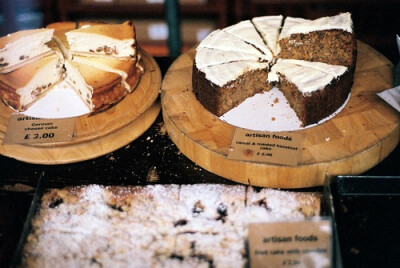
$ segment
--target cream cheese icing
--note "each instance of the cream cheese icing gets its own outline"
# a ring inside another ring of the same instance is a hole
[[[203,68],[201,71],[206,74],[206,79],[212,82],[218,86],[222,86],[228,83],[228,82],[236,80],[239,76],[249,71],[261,69],[265,69],[269,68],[269,63],[261,63],[253,61],[247,60],[249,61],[241,61],[226,63],[225,64],[215,65]]]
[[[279,81],[279,77],[282,75],[290,82],[296,85],[299,91],[306,95],[307,94],[322,89],[334,79],[340,76],[346,72],[348,68],[344,66],[331,65],[318,62],[311,62],[299,60],[285,59],[279,59],[276,64],[272,67],[268,77],[268,82],[275,82]]]
[[[267,57],[257,49],[251,45],[236,37],[224,31],[217,29],[209,35],[199,44],[198,48],[203,48],[203,47],[207,48],[218,49],[224,51],[228,51],[234,53],[238,52],[249,53],[256,55],[266,60],[270,59]]]
[[[264,38],[264,48],[270,48],[276,58],[280,51],[279,40],[295,32],[303,31],[324,30],[337,28],[346,31],[352,30],[352,24],[350,13],[343,13],[336,16],[322,18],[315,20],[309,20],[301,18],[289,17],[285,18],[282,28],[281,27],[283,16],[266,16],[253,18],[251,21],[245,21],[234,25],[222,30],[216,30],[200,43],[197,49],[196,60],[196,67],[204,73],[207,79],[219,86],[222,86],[229,82],[234,80],[244,73],[250,70],[272,67],[268,75],[268,82],[279,82],[279,75],[284,75],[291,82],[297,85],[300,91],[305,94],[321,89],[328,84],[334,79],[346,72],[348,68],[344,66],[338,66],[317,62],[310,62],[298,60],[288,60],[278,59],[275,64],[271,55],[266,62],[262,62],[266,57],[247,43],[262,45],[257,41],[249,41],[253,39],[258,41],[260,37]]]
[[[202,69],[209,66],[231,62],[235,61],[252,60],[258,62],[264,61],[264,59],[254,54],[241,52],[241,51],[233,53],[228,51],[225,51],[217,49],[213,49],[202,47],[197,49],[197,52],[195,57],[196,65],[198,69]]]
[[[257,30],[261,35],[264,40],[264,41],[269,48],[275,57],[278,53],[277,40],[278,40],[279,34],[283,19],[283,15],[279,15],[277,16],[267,16],[257,17],[252,19],[252,22]]]
[[[281,39],[288,37],[292,34],[302,33],[305,34],[315,31],[328,30],[333,29],[337,29],[345,31],[351,33],[353,32],[353,25],[351,17],[351,14],[347,12],[348,13],[342,13],[336,16],[324,17],[314,20],[304,22],[293,20],[294,23],[295,24],[283,29],[281,33],[280,38]]]
[[[233,35],[254,46],[264,53],[270,61],[273,57],[272,54],[270,50],[264,42],[264,41],[259,34],[250,20],[245,20],[247,21],[243,21],[231,26],[224,29],[223,30]]]

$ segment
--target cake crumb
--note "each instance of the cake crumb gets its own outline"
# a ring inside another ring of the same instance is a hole
[[[158,134],[159,133],[161,135],[165,135],[167,132],[165,126],[165,124],[161,122],[161,123],[158,124],[159,128]]]
[[[147,175],[147,181],[152,182],[157,182],[160,178],[157,171],[155,165],[154,167],[150,168]]]
[[[271,121],[275,121],[276,119],[277,118],[273,117],[272,116]]]

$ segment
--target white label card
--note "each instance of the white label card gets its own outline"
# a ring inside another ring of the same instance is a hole
[[[19,114],[13,114],[10,118],[3,142],[5,144],[18,144],[55,143],[59,143],[72,141],[74,133],[76,118],[52,119],[42,119]]]
[[[331,220],[320,220],[316,221],[284,222],[259,223],[249,224],[249,241],[250,263],[251,267],[331,267],[331,232]]]
[[[236,128],[231,145],[228,149],[228,158],[233,159],[247,161],[271,163],[278,164],[296,166],[298,162],[299,155],[301,151],[301,146],[303,138],[303,135],[292,132],[262,132]]]

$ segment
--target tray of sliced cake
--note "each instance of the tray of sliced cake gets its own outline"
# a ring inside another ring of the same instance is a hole
[[[18,267],[47,267],[51,266],[66,267],[108,266],[127,267],[247,267],[249,263],[248,236],[248,224],[257,222],[302,221],[318,218],[321,214],[321,194],[314,192],[303,192],[285,191],[241,185],[211,184],[181,184],[127,185],[123,186],[94,184],[48,188],[46,183],[41,183],[39,186],[16,253],[14,265]]]
[[[111,24],[88,22],[55,22],[41,29],[23,30],[0,38],[0,94],[2,102],[0,104],[0,138],[3,140],[10,117],[15,114],[19,114],[34,118],[55,119],[76,118],[75,128],[72,141],[67,143],[15,144],[1,144],[0,149],[1,154],[29,162],[52,164],[74,162],[102,155],[125,145],[146,131],[157,117],[160,107],[157,101],[161,83],[161,74],[158,66],[151,55],[142,50],[137,42],[134,23],[130,20],[120,24]],[[69,157],[62,150],[71,150],[75,145],[80,152]],[[104,149],[91,150],[93,141],[104,144]],[[27,156],[26,150],[30,150],[32,157]]]
[[[304,187],[323,185],[326,175],[349,174],[361,173],[377,164],[394,149],[399,140],[399,116],[377,97],[376,93],[392,87],[392,63],[371,47],[356,40],[351,13],[341,13],[334,16],[324,17],[313,20],[280,16],[270,16],[256,17],[212,32],[195,47],[176,60],[167,73],[163,81],[161,98],[164,119],[169,135],[183,153],[202,167],[221,176],[238,182],[271,187]],[[277,136],[281,133],[297,133],[303,138],[299,151],[298,161],[295,165],[279,164],[232,159],[227,156],[232,148],[232,138],[238,129],[272,133]]]

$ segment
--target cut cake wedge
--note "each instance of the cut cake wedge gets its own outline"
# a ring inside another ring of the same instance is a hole
[[[52,39],[54,29],[43,29],[25,30],[20,31],[1,37],[0,40],[0,73],[5,73],[10,72],[27,64],[47,55],[54,53],[46,44],[48,42]]]
[[[62,59],[56,54],[52,54],[52,55],[44,57],[6,74],[0,74],[0,92],[2,100],[7,104],[19,111],[24,111],[34,102],[41,97],[62,78],[63,69],[62,66]]]
[[[136,57],[137,51],[137,47],[135,35],[135,29],[134,25],[131,21],[127,21],[121,24],[101,24],[93,25],[87,24],[78,29],[67,32],[66,34],[70,49],[72,54],[87,55],[96,55],[117,57],[123,59],[130,59]]]

